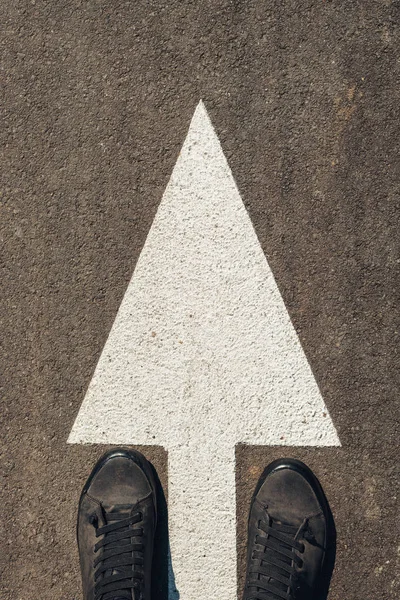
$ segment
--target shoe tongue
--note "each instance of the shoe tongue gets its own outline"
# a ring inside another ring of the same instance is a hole
[[[273,522],[280,524],[287,525],[293,527],[299,528],[304,520],[304,514],[299,515],[295,506],[289,506],[285,505],[284,507],[278,506],[272,507],[268,507],[268,513]]]
[[[270,572],[269,576],[260,575],[261,580],[273,584],[276,588],[281,590],[286,593],[288,586],[280,581],[279,581],[273,577],[273,574],[287,576],[287,572],[283,569],[279,567],[266,562],[265,564],[268,568]],[[269,555],[277,557],[276,556],[277,551],[271,548],[265,547],[264,553],[267,561],[268,554]],[[292,559],[279,553],[279,560],[287,565],[291,565]],[[277,523],[272,520],[271,525],[272,529],[280,529],[279,525],[287,525],[284,523],[279,522]],[[267,591],[267,597],[276,600],[276,595],[272,593]],[[291,550],[291,547],[283,542],[280,542],[283,548]],[[263,562],[263,559],[260,560]]]
[[[102,504],[104,518],[107,525],[115,522],[121,520],[128,518],[132,512],[132,505],[106,505]],[[124,594],[111,599],[113,600],[131,600],[136,597],[132,593],[130,589],[120,590],[118,594]],[[118,568],[114,568],[114,569],[106,571],[104,575],[107,576],[118,574],[119,572]],[[129,545],[128,540],[125,544]],[[125,528],[128,529],[129,525]]]
[[[125,518],[129,517],[132,511],[132,505],[119,505],[121,504],[110,505],[102,504],[103,510],[104,515],[107,520],[107,522],[117,520],[117,518],[121,519],[121,517]],[[118,597],[116,600],[120,600]]]
[[[115,597],[110,600],[143,600],[142,596],[138,590],[133,590],[133,595],[132,595],[130,590],[122,590],[117,593],[122,593],[126,592],[127,595]]]

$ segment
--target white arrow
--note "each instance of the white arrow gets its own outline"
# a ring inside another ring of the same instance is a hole
[[[72,443],[155,444],[167,447],[169,468],[169,520],[171,549],[177,587],[182,600],[213,598],[232,600],[236,598],[235,444],[323,446],[340,445],[338,437],[239,193],[204,105],[200,102],[193,117],[188,134],[144,246],[68,441]]]

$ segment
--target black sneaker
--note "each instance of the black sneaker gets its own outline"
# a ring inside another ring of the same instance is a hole
[[[80,498],[78,515],[77,532],[84,600],[150,600],[151,571],[156,520],[156,497],[154,480],[150,464],[140,453],[132,450],[116,449],[105,454],[97,463],[84,487]]]
[[[294,459],[283,459],[272,462],[265,470],[259,481],[254,494],[249,516],[248,531],[247,570],[243,600],[311,600],[317,597],[323,588],[324,566],[328,541],[334,538],[334,527],[329,508],[321,487],[316,477],[306,465]]]

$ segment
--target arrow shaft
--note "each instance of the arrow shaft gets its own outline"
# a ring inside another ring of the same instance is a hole
[[[236,600],[237,586],[236,563],[236,509],[235,486],[235,458],[234,447],[217,447],[212,444],[200,447],[195,443],[169,451],[168,465],[169,475],[168,495],[169,517],[169,528],[172,562],[176,587],[182,600],[197,600],[216,597],[220,600]]]

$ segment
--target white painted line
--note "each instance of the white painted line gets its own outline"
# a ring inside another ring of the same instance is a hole
[[[338,437],[241,198],[204,105],[200,102],[193,117],[188,134],[157,213],[68,441],[72,443],[155,444],[164,446],[169,452],[169,515],[171,550],[176,583],[182,600],[218,599],[235,600],[236,590],[235,444],[326,446],[340,445]]]

